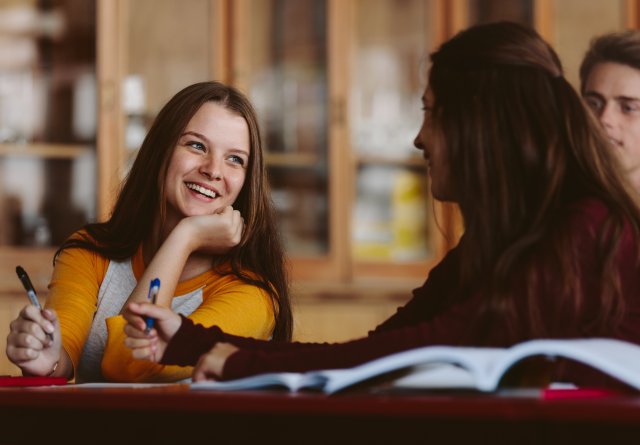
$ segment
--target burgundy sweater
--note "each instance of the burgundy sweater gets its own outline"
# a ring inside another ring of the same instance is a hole
[[[325,343],[273,342],[235,336],[224,333],[217,327],[205,328],[184,317],[180,328],[169,343],[162,360],[163,364],[194,365],[200,356],[212,348],[218,342],[227,342],[241,348],[227,359],[221,378],[227,380],[265,372],[304,372],[308,370],[351,367],[384,355],[426,345],[459,345],[508,346],[534,337],[526,322],[519,323],[508,337],[506,321],[499,319],[483,326],[480,335],[478,322],[483,300],[479,292],[467,298],[461,298],[455,295],[458,271],[459,252],[454,248],[430,273],[423,286],[413,291],[413,298],[366,337],[342,343]],[[560,338],[605,336],[622,339],[640,344],[640,268],[638,260],[640,246],[637,238],[629,226],[625,227],[616,259],[620,274],[620,285],[625,303],[625,316],[613,332],[595,332],[590,322],[597,317],[600,285],[595,281],[598,274],[596,262],[596,237],[608,213],[607,209],[600,201],[589,199],[577,203],[570,211],[568,236],[576,237],[577,250],[575,257],[579,265],[579,273],[584,303],[580,312],[571,307],[555,304],[558,284],[546,280],[536,296],[541,308],[556,308],[543,313],[545,325],[549,331],[548,337]],[[518,319],[527,320],[528,309],[516,301]],[[532,267],[544,268],[534,263]]]

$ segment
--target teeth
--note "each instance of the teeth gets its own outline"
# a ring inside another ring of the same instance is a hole
[[[193,190],[210,198],[216,198],[217,194],[211,190],[207,189],[196,184],[188,183],[187,182],[187,187]]]

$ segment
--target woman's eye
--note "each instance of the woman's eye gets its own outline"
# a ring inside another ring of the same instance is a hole
[[[205,150],[205,146],[201,142],[195,141],[191,141],[186,144],[189,146],[195,148],[195,149],[204,151]]]
[[[243,158],[239,156],[235,155],[231,155],[228,159],[233,163],[243,166],[245,165],[245,162]]]

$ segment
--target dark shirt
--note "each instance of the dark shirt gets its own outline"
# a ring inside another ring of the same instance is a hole
[[[234,336],[224,333],[217,327],[205,328],[184,318],[181,327],[168,345],[162,360],[164,364],[194,365],[201,354],[206,352],[218,342],[227,342],[241,348],[227,359],[221,379],[232,379],[265,372],[304,372],[309,370],[351,367],[388,354],[426,345],[508,346],[536,337],[527,324],[528,306],[516,298],[516,312],[519,320],[524,321],[514,326],[499,318],[483,325],[481,334],[478,329],[483,299],[481,291],[466,297],[457,295],[459,249],[453,249],[430,273],[423,286],[413,291],[413,298],[366,337],[348,342],[332,344],[324,343],[272,342]],[[569,210],[567,235],[574,238],[575,259],[578,265],[580,287],[583,300],[578,312],[572,304],[558,304],[557,298],[561,277],[551,275],[551,279],[543,280],[534,297],[540,306],[548,332],[547,337],[562,338],[603,336],[617,338],[640,344],[640,273],[638,240],[629,225],[625,226],[615,260],[620,276],[620,288],[625,304],[625,313],[620,323],[609,332],[596,331],[592,322],[598,317],[600,293],[597,238],[609,212],[601,201],[590,199],[578,203]],[[544,264],[536,264],[534,260],[530,266],[547,271]],[[524,280],[520,286],[529,286]]]

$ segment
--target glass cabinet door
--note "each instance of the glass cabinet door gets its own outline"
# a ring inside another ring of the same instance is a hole
[[[503,20],[511,21],[530,26],[534,23],[534,0],[468,0],[467,4],[468,12],[467,18],[469,25],[476,24],[485,23]]]
[[[433,45],[433,2],[418,0],[369,0],[357,2],[354,18],[352,67],[349,103],[350,141],[355,160],[355,175],[354,179],[355,199],[351,211],[352,256],[355,262],[385,262],[402,263],[428,260],[434,255],[433,236],[433,208],[427,188],[425,164],[422,153],[413,146],[413,140],[422,123],[421,98],[425,87],[429,53]]]
[[[621,0],[612,0],[608,1],[596,0],[564,0],[554,2],[554,12],[550,27],[550,35],[545,37],[552,43],[559,55],[564,67],[565,75],[575,88],[579,89],[579,66],[592,38],[604,33],[625,30],[628,18],[626,14],[627,1]]]
[[[218,75],[215,64],[217,47],[221,43],[212,38],[217,27],[215,2],[210,0],[191,0],[187,3],[181,0],[126,0],[123,14],[124,62],[121,90],[122,97],[121,104],[124,117],[124,125],[122,146],[126,152],[124,175],[134,158],[152,121],[164,104],[178,91],[193,83],[215,79]]]
[[[591,38],[604,33],[623,30],[634,22],[635,18],[629,16],[630,11],[629,6],[636,0],[553,0],[467,0],[456,14],[462,16],[461,27],[501,20],[508,20],[535,27],[542,36],[554,47],[561,59],[567,79],[579,89],[578,69]]]
[[[96,212],[95,150],[96,130],[96,39],[95,0],[55,0],[45,1],[17,0],[0,4],[0,246],[57,246],[69,235],[88,221],[94,220]]]
[[[327,157],[328,134],[327,109],[327,2],[323,0],[250,0],[242,3],[245,9],[238,12],[240,26],[235,29],[234,42],[241,41],[233,82],[247,93],[256,109],[265,143],[268,171],[279,222],[288,254],[293,257],[322,257],[329,251],[329,205]]]

